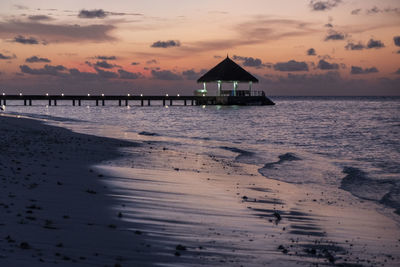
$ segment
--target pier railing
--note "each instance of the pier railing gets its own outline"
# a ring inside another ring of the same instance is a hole
[[[238,90],[236,91],[236,95],[234,95],[234,91],[232,90],[221,90],[221,96],[265,96],[265,95],[264,91],[242,90]]]
[[[150,106],[152,101],[162,102],[163,106],[182,105],[186,106],[191,105],[253,105],[253,103],[272,103],[265,95],[262,91],[251,91],[251,93],[241,93],[235,96],[193,96],[167,95],[157,96],[133,95],[129,94],[125,95],[93,95],[89,94],[85,95],[51,95],[47,94],[43,95],[26,95],[22,94],[14,95],[10,95],[4,94],[0,95],[0,105],[5,105],[10,104],[6,101],[18,101],[25,106],[32,106],[34,101],[46,101],[48,106],[56,106],[60,102],[71,101],[73,106],[81,106],[84,101],[90,101],[97,106],[105,106],[106,101],[118,101],[118,106],[128,106],[130,101],[137,101],[134,103],[140,103],[140,106]],[[244,91],[236,91],[240,93]]]

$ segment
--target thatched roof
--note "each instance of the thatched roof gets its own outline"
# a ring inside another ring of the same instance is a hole
[[[197,82],[214,82],[218,81],[227,82],[231,82],[235,81],[240,82],[251,82],[258,83],[258,79],[245,70],[233,61],[227,56],[225,59],[197,80]]]

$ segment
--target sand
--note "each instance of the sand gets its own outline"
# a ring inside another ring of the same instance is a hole
[[[189,153],[175,148],[172,143],[153,136],[136,136],[136,142],[131,142],[76,133],[66,129],[47,125],[37,120],[1,116],[0,193],[0,266],[212,266],[282,266],[345,265],[398,266],[400,262],[400,229],[396,221],[379,213],[379,206],[359,201],[349,194],[338,189],[333,195],[324,194],[324,188],[288,184],[262,177],[255,166],[236,163],[228,158],[219,158],[214,152],[194,151]]]

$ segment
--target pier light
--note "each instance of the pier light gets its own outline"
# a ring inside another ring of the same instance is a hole
[[[91,94],[87,94],[88,98],[90,95]]]
[[[46,96],[49,96],[48,92],[47,94],[46,92]]]
[[[143,97],[143,94],[140,94],[141,97]]]
[[[165,95],[168,97],[168,94]]]
[[[130,94],[128,92],[127,96],[130,97]]]
[[[102,97],[104,97],[104,94],[101,94]]]
[[[19,96],[22,96],[22,93],[19,93]]]
[[[62,93],[61,96],[64,97],[64,93]]]
[[[178,98],[180,95],[181,94],[177,94]]]
[[[2,93],[3,96],[5,96],[5,93]]]

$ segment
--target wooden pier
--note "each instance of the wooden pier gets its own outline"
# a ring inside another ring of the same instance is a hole
[[[58,103],[68,101],[74,106],[81,106],[83,101],[90,101],[97,106],[105,106],[107,101],[118,101],[118,106],[128,106],[130,101],[135,101],[141,104],[139,106],[151,106],[151,101],[161,101],[163,106],[181,105],[185,106],[206,105],[275,105],[271,100],[264,96],[178,96],[172,96],[166,95],[162,96],[126,95],[49,95],[25,95],[21,94],[17,95],[8,95],[4,94],[0,96],[0,105],[5,105],[10,104],[6,101],[18,101],[25,106],[32,106],[35,101],[46,101],[48,106],[57,106]]]

